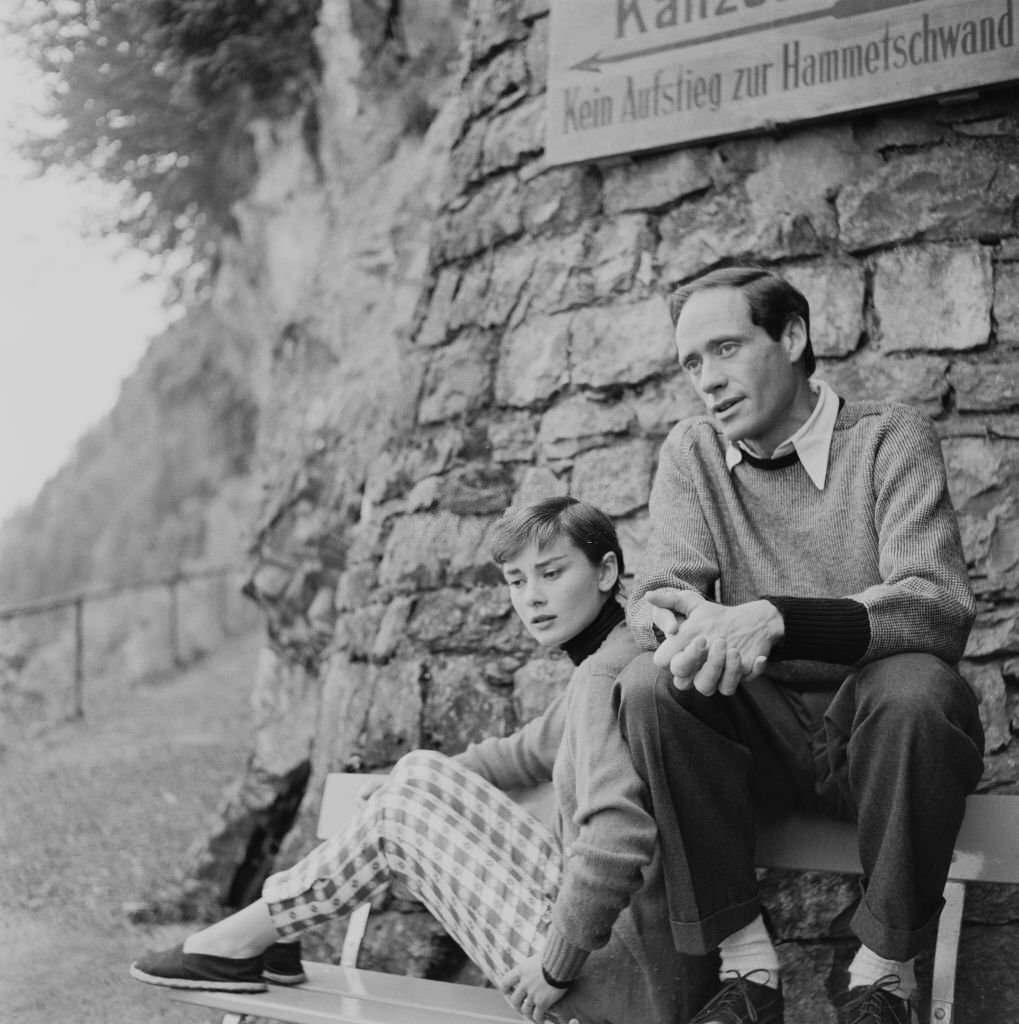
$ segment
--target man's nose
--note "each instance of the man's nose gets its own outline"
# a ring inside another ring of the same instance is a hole
[[[726,376],[720,363],[716,360],[709,357],[703,360],[698,384],[703,392],[710,393],[718,390],[724,386],[727,380]]]

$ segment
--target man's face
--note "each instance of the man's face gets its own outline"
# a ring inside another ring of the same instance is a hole
[[[707,408],[731,443],[741,439],[753,453],[767,457],[803,423],[802,406],[794,401],[805,380],[801,368],[795,365],[807,340],[802,322],[793,321],[777,343],[762,327],[753,324],[746,298],[737,288],[717,287],[695,293],[686,301],[676,325],[675,339],[680,362]]]

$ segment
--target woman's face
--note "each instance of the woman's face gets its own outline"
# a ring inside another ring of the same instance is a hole
[[[607,553],[599,565],[593,565],[584,552],[564,535],[542,548],[532,543],[502,565],[513,607],[532,636],[543,645],[561,645],[572,639],[596,618],[608,594],[613,590],[618,574],[615,554]]]

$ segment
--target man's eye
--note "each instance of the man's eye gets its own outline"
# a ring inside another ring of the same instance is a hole
[[[733,341],[722,343],[718,349],[719,355],[726,357],[734,355],[739,350],[739,346],[738,342]]]

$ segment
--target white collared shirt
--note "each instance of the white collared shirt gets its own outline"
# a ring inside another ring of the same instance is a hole
[[[812,378],[809,383],[810,389],[817,399],[810,416],[793,435],[781,443],[772,454],[771,458],[778,458],[795,450],[802,465],[813,483],[819,490],[823,490],[827,477],[828,461],[834,427],[839,409],[839,398],[826,382]],[[743,450],[739,442],[726,444],[726,465],[730,471],[743,460]]]

